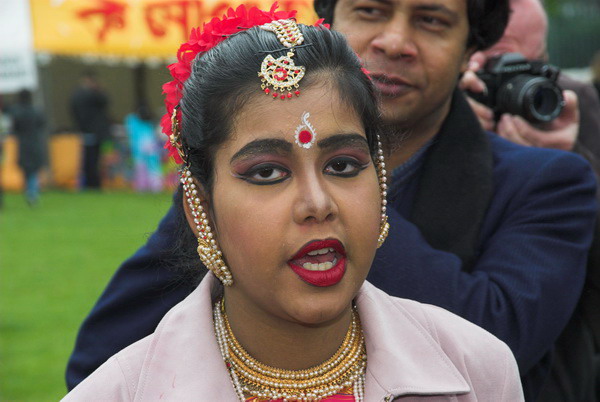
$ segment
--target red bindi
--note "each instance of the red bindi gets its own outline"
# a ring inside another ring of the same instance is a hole
[[[301,143],[305,144],[310,142],[312,139],[312,135],[309,131],[305,130],[302,130],[298,135],[298,139]]]

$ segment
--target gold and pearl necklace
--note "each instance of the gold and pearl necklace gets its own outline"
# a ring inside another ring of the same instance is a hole
[[[341,346],[333,356],[320,365],[304,370],[283,370],[262,364],[248,354],[238,342],[231,330],[224,308],[223,300],[215,304],[213,311],[214,323],[217,341],[223,358],[227,366],[236,393],[240,401],[246,401],[245,394],[261,399],[291,401],[318,401],[335,394],[346,388],[353,386],[355,402],[364,401],[364,379],[366,364],[366,351],[359,317],[355,308],[352,312],[352,322]]]

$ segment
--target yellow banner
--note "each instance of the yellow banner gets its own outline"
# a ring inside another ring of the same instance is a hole
[[[169,58],[174,56],[180,44],[188,39],[191,29],[198,26],[216,16],[221,17],[227,8],[243,3],[248,7],[254,5],[267,10],[273,2],[272,0],[237,1],[201,0],[30,0],[34,38],[34,47],[36,51],[62,55],[97,56],[107,56],[123,58]],[[288,0],[279,2],[279,10],[298,10],[298,21],[313,24],[317,17],[312,8],[312,0]]]

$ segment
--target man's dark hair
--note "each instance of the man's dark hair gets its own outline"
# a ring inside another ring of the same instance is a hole
[[[467,48],[474,48],[474,50],[483,50],[489,48],[501,38],[508,23],[510,11],[509,0],[466,0],[469,25],[469,34],[467,42]],[[326,23],[334,24],[334,9],[338,0],[314,0],[314,8],[319,17],[324,18]]]
[[[30,90],[26,89],[21,89],[23,90],[20,90],[17,96],[17,100],[19,104],[26,105],[30,105],[32,102],[32,93]]]
[[[91,69],[86,69],[82,71],[81,76],[82,78],[93,79],[93,80],[97,79],[97,73],[95,70]]]

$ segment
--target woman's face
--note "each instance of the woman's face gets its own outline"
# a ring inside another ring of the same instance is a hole
[[[226,289],[228,302],[243,304],[248,312],[266,314],[300,324],[319,324],[335,319],[345,312],[366,277],[375,253],[380,221],[380,192],[376,174],[360,119],[353,109],[340,101],[336,92],[323,83],[306,89],[298,98],[282,101],[258,93],[236,116],[232,135],[215,154],[213,197],[209,208],[217,238],[233,277],[234,285]],[[310,115],[307,119],[316,134],[314,143],[306,148],[299,145],[310,139],[311,130],[302,118],[307,111]],[[296,143],[296,131],[301,140]]]

